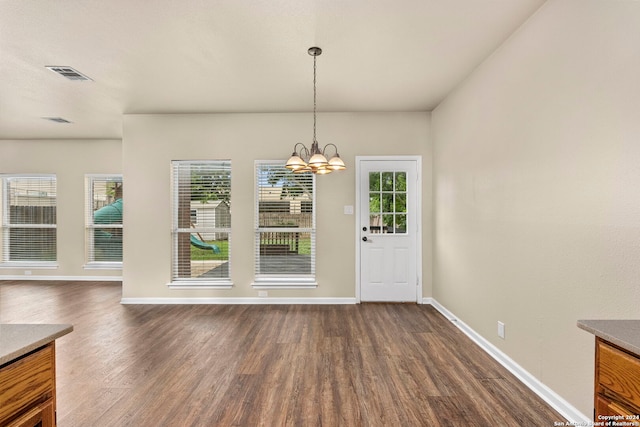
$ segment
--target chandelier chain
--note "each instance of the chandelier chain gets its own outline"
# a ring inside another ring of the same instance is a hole
[[[314,63],[313,84],[313,99],[314,97],[313,108],[314,106],[313,115],[314,119],[313,124],[313,142],[316,142],[316,56],[314,56],[313,59]]]

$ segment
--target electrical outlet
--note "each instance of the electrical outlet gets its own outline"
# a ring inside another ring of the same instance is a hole
[[[498,321],[498,336],[503,339],[505,339],[505,324],[502,322]]]
[[[258,291],[258,296],[261,297],[267,297],[268,295],[268,291],[264,290],[260,290],[262,291]]]

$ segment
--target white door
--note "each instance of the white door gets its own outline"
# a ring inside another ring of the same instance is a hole
[[[419,259],[417,237],[419,231],[418,180],[418,159],[408,160],[393,159],[385,160],[358,159],[359,199],[358,207],[359,259],[360,301],[417,302],[420,294],[418,268]]]

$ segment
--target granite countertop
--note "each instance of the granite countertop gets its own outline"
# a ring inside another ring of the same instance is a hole
[[[0,366],[12,361],[27,353],[45,345],[64,335],[68,334],[73,330],[73,326],[68,324],[0,324]]]
[[[576,323],[578,327],[592,333],[598,337],[633,353],[640,355],[640,320],[580,320]]]

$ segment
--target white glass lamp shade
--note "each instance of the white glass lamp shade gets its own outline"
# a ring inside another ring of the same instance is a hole
[[[328,168],[332,170],[344,170],[347,168],[346,167],[342,159],[337,155],[336,155],[329,160],[329,164]]]
[[[302,158],[294,153],[289,159],[286,164],[285,167],[294,171],[305,168],[307,165]]]
[[[311,167],[307,165],[297,169],[293,169],[293,173],[295,174],[308,173],[313,171]]]
[[[321,167],[316,169],[315,169],[313,173],[316,174],[321,175],[328,174],[332,172],[332,170],[327,167]]]
[[[313,168],[325,168],[329,164],[325,156],[320,153],[315,153],[309,160],[308,164]]]

